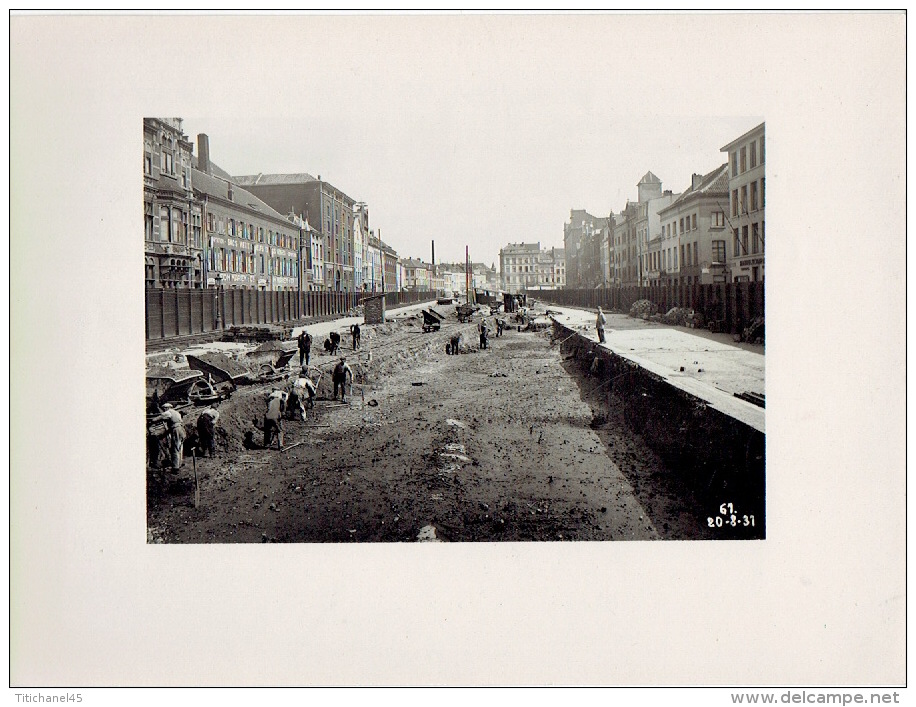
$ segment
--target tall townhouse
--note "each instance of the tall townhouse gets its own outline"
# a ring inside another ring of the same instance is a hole
[[[181,129],[182,120],[178,118],[145,118],[143,122],[144,132],[144,226],[145,282],[147,288],[202,288],[205,283],[201,206],[196,201],[192,187],[192,160],[193,146]]]
[[[367,262],[365,288],[367,292],[381,292],[383,288],[383,266],[380,240],[375,236],[373,231],[370,231],[366,250]]]
[[[367,252],[369,241],[369,217],[368,206],[362,202],[356,202],[353,207],[353,230],[354,276],[355,288],[360,291],[367,291],[368,271],[368,257]]]
[[[729,193],[729,211],[726,218],[731,234],[731,249],[726,258],[732,281],[764,281],[765,223],[765,122],[761,124],[721,148],[728,155],[729,175],[728,185]]]
[[[661,220],[661,238],[656,238],[657,248],[650,247],[649,259],[650,281],[657,278],[664,284],[676,286],[725,282],[727,278],[726,251],[727,231],[724,212],[728,202],[728,165],[723,165],[705,175],[693,174],[691,185],[670,205],[659,212]]]

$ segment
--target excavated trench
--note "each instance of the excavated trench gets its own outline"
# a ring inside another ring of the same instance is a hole
[[[693,514],[699,509],[706,537],[728,539],[763,539],[765,535],[765,434],[712,408],[703,401],[671,385],[656,375],[555,321],[554,336],[559,343],[564,367],[577,381],[582,399],[592,407],[592,427],[609,447],[608,452],[637,490],[651,486],[650,496],[666,495],[671,503],[680,503]],[[634,465],[630,466],[618,440],[601,432],[624,426],[632,436],[634,449],[647,448],[661,460],[666,477],[642,478]]]

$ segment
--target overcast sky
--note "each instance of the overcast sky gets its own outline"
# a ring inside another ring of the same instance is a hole
[[[742,104],[718,105],[726,81],[716,75],[726,67],[726,56],[714,46],[695,47],[687,54],[654,50],[646,57],[643,45],[657,32],[675,27],[663,17],[423,17],[282,18],[271,26],[275,41],[248,54],[244,42],[230,58],[205,51],[198,60],[199,75],[209,75],[208,65],[227,79],[199,85],[203,92],[176,106],[192,139],[201,131],[209,134],[212,160],[232,174],[304,172],[320,176],[355,199],[369,203],[371,225],[399,254],[430,259],[430,242],[435,238],[437,260],[463,260],[466,244],[474,261],[498,262],[498,249],[509,242],[538,241],[544,246],[563,246],[563,227],[571,208],[582,208],[599,217],[618,211],[637,196],[636,183],[650,169],[675,193],[688,187],[692,172],[706,173],[726,161],[719,148],[766,118]],[[693,36],[710,28],[701,18],[679,18],[678,24]],[[695,76],[681,77],[681,62],[696,64]],[[209,33],[216,38],[224,33],[215,25]]]

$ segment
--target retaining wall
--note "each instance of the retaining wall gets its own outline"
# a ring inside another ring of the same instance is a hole
[[[584,398],[594,406],[622,406],[627,425],[676,473],[709,508],[713,519],[720,504],[731,502],[738,511],[739,525],[745,515],[754,517],[754,527],[722,528],[722,538],[765,538],[765,434],[707,405],[704,401],[677,388],[658,376],[554,320],[554,333],[565,361],[576,366]]]

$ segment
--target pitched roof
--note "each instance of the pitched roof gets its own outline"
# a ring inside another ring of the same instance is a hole
[[[194,190],[209,195],[229,201],[227,180],[200,171],[192,168],[192,183]],[[240,206],[255,210],[265,215],[288,222],[288,219],[257,197],[236,185],[233,189],[232,202]]]
[[[639,184],[654,183],[661,184],[661,180],[649,170],[641,179],[638,183]]]
[[[268,185],[303,184],[316,181],[318,180],[308,173],[278,174],[266,174],[260,173],[256,175],[232,176],[232,181],[241,186]]]
[[[718,167],[712,171],[702,176],[699,184],[694,189],[693,184],[687,189],[667,207],[661,211],[663,211],[677,206],[684,203],[691,197],[701,195],[728,196],[728,167],[727,163]]]

